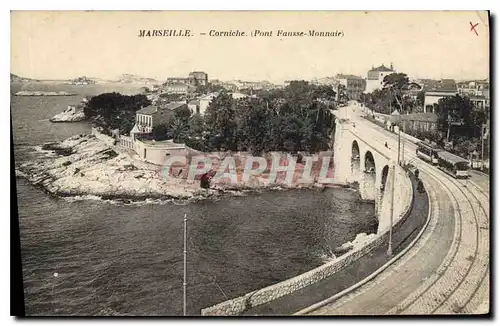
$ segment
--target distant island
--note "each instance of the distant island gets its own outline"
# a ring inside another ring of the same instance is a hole
[[[138,76],[139,75],[128,74],[124,74],[120,76],[116,82],[121,83],[137,83],[144,84],[142,83],[151,84],[155,84],[159,83],[156,79]]]
[[[11,83],[60,83],[74,85],[86,85],[103,84],[112,83],[135,84],[159,84],[160,82],[153,78],[144,77],[132,74],[123,74],[113,80],[109,79],[96,78],[92,77],[84,76],[77,77],[73,79],[57,80],[40,80],[22,77],[11,73],[10,78]]]
[[[16,96],[70,96],[77,95],[76,93],[72,93],[64,91],[55,92],[35,91],[20,91],[13,94]]]
[[[95,84],[96,82],[96,81],[92,79],[85,76],[81,76],[83,77],[78,77],[74,79],[67,82],[68,83],[74,85],[88,85]]]

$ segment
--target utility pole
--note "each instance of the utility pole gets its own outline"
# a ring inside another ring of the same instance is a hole
[[[482,124],[481,129],[481,163],[481,170],[484,170],[484,134],[485,124]]]
[[[184,267],[183,288],[183,315],[186,316],[187,314],[187,295],[186,291],[187,285],[187,214],[185,214],[184,217],[184,252],[183,250],[184,258]]]
[[[404,143],[405,145],[404,139],[404,135],[402,140],[401,138],[402,146],[401,160],[403,165],[405,164],[404,157]],[[405,129],[404,127],[404,122],[401,123],[403,127],[403,134]]]
[[[392,256],[392,234],[393,222],[394,206],[395,186],[395,182],[396,166],[397,165],[393,164],[393,168],[391,194],[390,218],[389,235],[389,241],[387,253],[388,256]]]
[[[400,151],[401,135],[401,129],[399,125],[398,128],[398,150],[397,163],[399,166],[400,162]]]

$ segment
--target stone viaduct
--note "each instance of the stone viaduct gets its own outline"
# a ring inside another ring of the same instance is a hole
[[[393,173],[395,173],[394,180],[395,184],[394,213],[401,210],[399,197],[411,195],[412,190],[411,184],[404,170],[396,164],[391,151],[378,143],[369,135],[365,135],[361,129],[356,129],[355,125],[347,119],[337,119],[334,140],[334,155],[335,177],[336,183],[343,185],[352,184],[358,184],[361,199],[374,202],[376,215],[379,221],[378,233],[385,231],[390,225],[391,206],[392,196]]]

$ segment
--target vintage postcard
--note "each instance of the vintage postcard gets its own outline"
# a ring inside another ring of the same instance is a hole
[[[490,16],[486,11],[11,11],[11,115],[17,209],[12,212],[13,242],[12,256],[20,263],[13,276],[13,314],[31,316],[186,316],[487,315],[490,311]]]

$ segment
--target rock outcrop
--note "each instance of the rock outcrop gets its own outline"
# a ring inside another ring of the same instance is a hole
[[[74,106],[68,106],[68,108],[64,111],[56,115],[52,118],[49,120],[52,122],[76,122],[84,120],[86,119],[84,112],[81,110],[76,110],[78,109]]]

